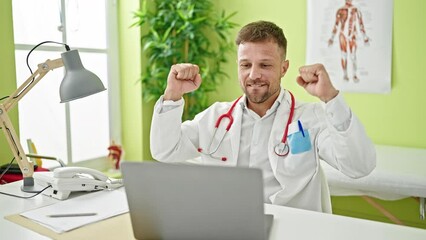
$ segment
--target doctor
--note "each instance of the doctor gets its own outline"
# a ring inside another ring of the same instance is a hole
[[[286,58],[287,41],[281,28],[271,22],[259,21],[246,25],[239,31],[236,41],[238,48],[238,78],[244,95],[233,102],[217,102],[199,114],[191,121],[182,122],[181,118],[184,106],[182,95],[196,90],[202,82],[197,65],[186,63],[171,66],[164,95],[156,102],[151,127],[151,151],[154,158],[164,162],[180,162],[190,159],[198,158],[201,163],[226,166],[245,166],[262,169],[264,184],[264,202],[317,211],[330,212],[322,199],[321,191],[325,187],[319,160],[323,160],[349,177],[356,178],[368,175],[375,167],[375,150],[361,123],[346,104],[341,93],[334,88],[323,65],[317,64],[301,67],[296,82],[310,94],[319,98],[320,103],[299,103],[291,92],[280,87],[280,83],[289,68],[289,62]]]

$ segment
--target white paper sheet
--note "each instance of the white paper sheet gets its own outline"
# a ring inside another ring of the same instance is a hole
[[[110,191],[103,191],[90,193],[77,197],[69,199],[47,206],[21,213],[20,215],[37,222],[49,228],[58,233],[69,231],[95,222],[128,212],[128,208],[126,196],[123,188]],[[97,213],[93,216],[67,217],[50,217],[47,215],[58,214],[73,214],[76,213]]]

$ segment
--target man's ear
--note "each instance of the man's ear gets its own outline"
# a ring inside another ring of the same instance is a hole
[[[281,68],[281,77],[284,77],[289,67],[289,60],[283,60],[283,62]]]

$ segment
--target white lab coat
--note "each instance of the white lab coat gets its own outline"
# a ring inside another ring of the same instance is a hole
[[[299,131],[297,120],[303,122],[303,129],[309,133],[312,148],[308,151],[295,154],[290,152],[286,157],[281,157],[275,154],[274,147],[281,141],[289,115],[291,99],[287,91],[285,92],[284,99],[277,110],[268,144],[268,156],[274,175],[283,189],[270,197],[271,203],[317,211],[325,211],[321,205],[321,180],[319,159],[323,160],[349,177],[356,178],[366,176],[374,169],[376,162],[374,146],[366,134],[362,125],[352,112],[349,127],[344,131],[339,131],[331,124],[321,103],[301,103],[296,101],[293,120],[289,127],[289,136],[293,133]],[[227,160],[223,161],[204,155],[200,155],[197,148],[203,148],[203,151],[207,151],[214,134],[215,124],[219,116],[227,112],[231,106],[233,102],[216,103],[198,115],[191,121],[186,121],[182,124],[181,118],[183,110],[182,105],[166,112],[160,113],[162,98],[156,104],[152,120],[151,131],[151,152],[154,159],[165,162],[180,162],[190,159],[199,158],[203,164],[230,166],[236,166],[238,157],[241,131],[242,109],[241,105],[237,104],[233,112],[234,122],[219,148],[214,155],[219,157],[226,156]],[[224,131],[228,121],[224,120],[219,127],[218,132]],[[246,101],[244,97],[238,101]],[[343,98],[340,94],[336,97]],[[215,134],[220,137],[220,132]],[[342,98],[341,104],[345,104]]]

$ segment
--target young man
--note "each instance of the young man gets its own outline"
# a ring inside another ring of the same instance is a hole
[[[325,211],[321,201],[321,172],[319,160],[323,160],[350,177],[357,178],[368,174],[375,168],[375,150],[362,125],[345,103],[341,94],[334,88],[324,67],[319,64],[300,67],[300,74],[295,81],[309,93],[319,98],[323,103],[298,103],[289,91],[281,88],[280,82],[288,70],[289,62],[286,58],[286,48],[287,42],[281,28],[270,22],[260,21],[251,23],[243,27],[238,34],[236,41],[238,48],[238,76],[244,95],[234,102],[222,103],[215,103],[192,120],[182,123],[181,118],[183,110],[183,94],[196,90],[202,82],[197,65],[187,63],[173,65],[168,76],[168,84],[164,94],[157,102],[153,115],[151,131],[151,153],[156,160],[167,162],[176,162],[197,158],[204,164],[210,164],[226,166],[244,166],[261,168],[263,172],[265,194],[264,199],[266,203],[276,204],[318,211]]]

